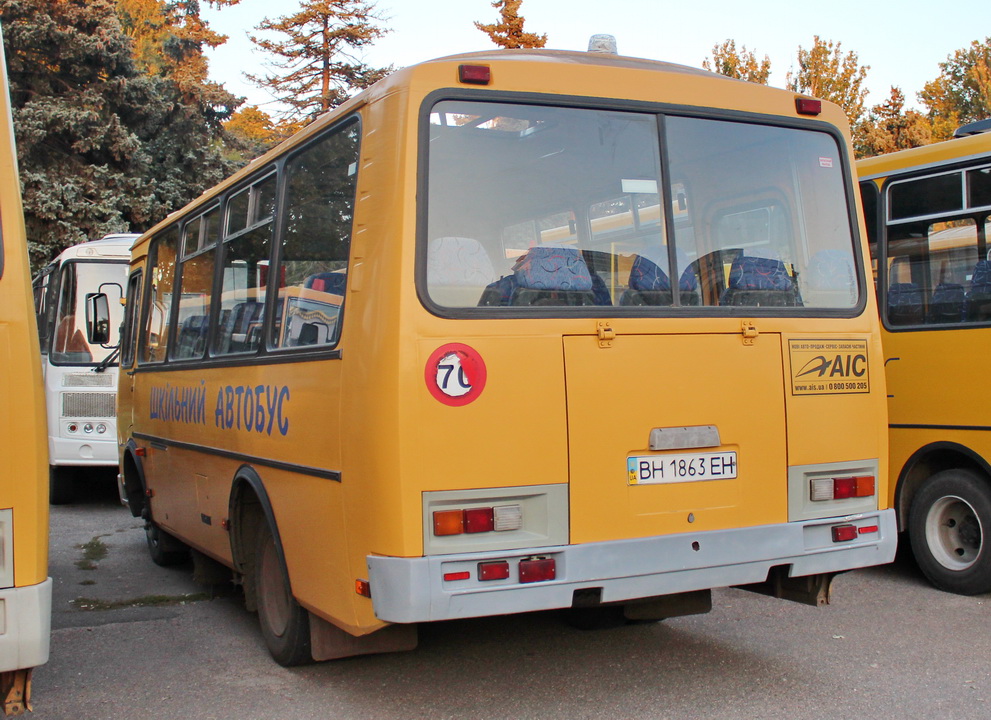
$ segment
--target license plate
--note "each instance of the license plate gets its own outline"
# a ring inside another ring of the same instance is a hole
[[[629,484],[656,484],[731,479],[737,477],[737,454],[734,450],[725,452],[660,454],[643,456],[631,456],[627,458]]]

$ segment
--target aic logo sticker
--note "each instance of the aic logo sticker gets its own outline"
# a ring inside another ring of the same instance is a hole
[[[789,341],[792,379],[792,395],[866,393],[870,391],[867,340],[831,340],[803,339]]]

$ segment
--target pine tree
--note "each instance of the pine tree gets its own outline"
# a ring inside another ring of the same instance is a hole
[[[864,104],[868,90],[864,84],[869,66],[859,66],[857,53],[841,54],[841,44],[821,40],[819,36],[814,36],[813,46],[808,51],[799,46],[797,57],[799,68],[797,74],[789,72],[787,78],[788,89],[836,103],[845,111],[850,123],[854,128],[862,120],[865,111]]]
[[[0,17],[3,23],[26,223],[35,268],[69,245],[110,232],[146,229],[227,175],[234,168],[222,157],[219,136],[222,114],[217,107],[190,103],[178,84],[169,78],[141,73],[135,62],[132,42],[120,25],[114,0],[64,0],[42,3],[35,0],[0,0]]]
[[[488,35],[495,44],[506,49],[529,48],[541,48],[545,46],[547,39],[547,34],[538,35],[534,33],[524,32],[523,27],[526,20],[518,13],[523,0],[493,0],[492,7],[500,11],[500,21],[492,24],[474,23],[475,27]]]
[[[917,97],[927,107],[936,139],[948,139],[958,126],[991,117],[991,36],[981,42],[974,40],[969,47],[958,50],[939,66],[941,70],[940,76],[926,84]]]
[[[252,36],[251,40],[259,47],[275,57],[271,65],[284,73],[262,77],[253,75],[247,77],[255,84],[270,91],[277,101],[288,108],[281,118],[289,123],[304,124],[320,114],[343,103],[355,90],[364,89],[391,72],[392,68],[373,68],[358,59],[354,52],[370,45],[389,31],[373,23],[382,19],[375,14],[375,5],[359,0],[303,0],[297,12],[274,20],[266,18],[256,29],[285,36],[285,41]]]
[[[770,60],[766,54],[762,60],[758,60],[754,52],[748,50],[743,45],[738,53],[734,39],[728,39],[721,45],[714,46],[712,50],[712,59],[705,59],[702,64],[704,69],[729,77],[764,85],[768,84],[771,67]]]

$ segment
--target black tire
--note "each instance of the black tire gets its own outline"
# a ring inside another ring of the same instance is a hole
[[[50,466],[49,471],[49,480],[50,504],[55,505],[60,505],[71,503],[75,497],[75,468],[62,466]]]
[[[146,539],[150,555],[154,563],[160,566],[165,567],[181,564],[189,559],[189,548],[179,540],[166,532],[149,519],[145,525]]]
[[[991,591],[991,551],[985,541],[991,528],[991,487],[987,478],[966,469],[952,469],[936,473],[920,487],[912,501],[909,518],[909,535],[913,554],[922,572],[935,587],[945,591],[965,595],[983,594]]]
[[[312,662],[308,612],[298,604],[292,594],[289,581],[280,559],[275,540],[268,524],[262,522],[256,539],[254,569],[254,585],[260,628],[266,644],[274,660],[281,665],[288,667]]]

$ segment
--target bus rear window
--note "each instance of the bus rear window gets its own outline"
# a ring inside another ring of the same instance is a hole
[[[737,307],[852,309],[860,299],[843,168],[836,139],[825,133],[749,123],[602,110],[443,100],[430,114],[425,295],[434,306],[456,309],[487,308],[494,312],[527,313],[532,307],[589,308],[610,306],[623,313],[655,312],[659,309]],[[668,166],[662,169],[660,142],[664,141]]]

